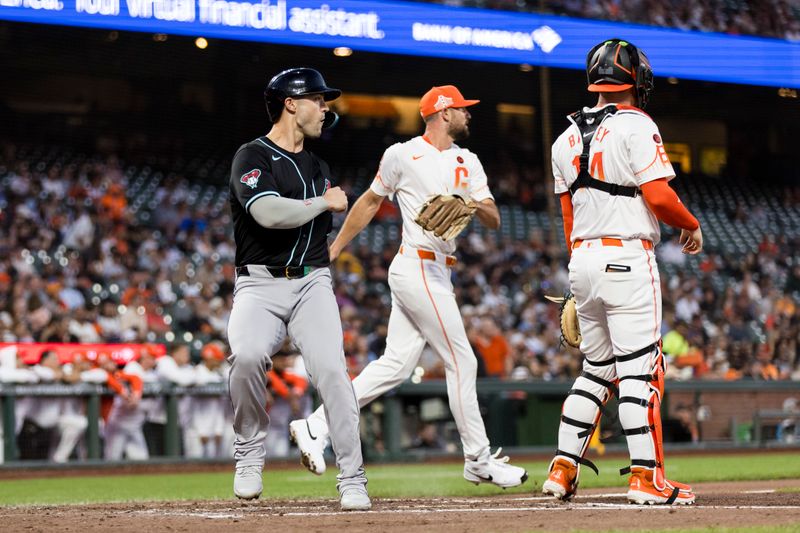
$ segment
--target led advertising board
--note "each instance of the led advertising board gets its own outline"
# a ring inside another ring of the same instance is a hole
[[[633,42],[648,53],[657,76],[661,76],[755,85],[800,88],[800,44],[783,40],[687,31],[547,15],[452,7],[433,4],[393,1],[319,0],[70,0],[0,0],[0,19],[37,23],[183,35],[331,48],[343,46],[362,51],[583,69],[585,56],[590,47],[605,38],[619,37]]]

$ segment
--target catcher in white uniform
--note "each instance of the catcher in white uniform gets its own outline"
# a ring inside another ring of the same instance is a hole
[[[666,182],[675,176],[654,121],[643,111],[653,87],[653,74],[645,54],[630,43],[615,38],[594,46],[587,56],[588,91],[600,93],[596,106],[570,115],[571,126],[554,142],[552,159],[556,193],[560,196],[567,246],[570,251],[569,277],[582,338],[574,338],[585,357],[582,372],[563,404],[557,451],[542,492],[567,500],[576,493],[580,464],[598,470],[584,455],[604,405],[612,393],[618,394],[620,423],[627,440],[631,464],[620,473],[630,473],[627,499],[638,504],[691,504],[696,499],[691,487],[665,478],[660,409],[664,388],[665,361],[661,349],[661,286],[653,248],[660,238],[659,220],[680,230],[684,254],[698,254],[702,249],[702,234],[698,223]]]
[[[420,100],[420,110],[426,126],[424,135],[391,146],[385,152],[372,185],[355,203],[330,249],[332,261],[371,220],[386,196],[396,195],[403,219],[402,244],[390,267],[388,280],[392,296],[392,306],[384,355],[368,365],[353,382],[359,406],[363,406],[400,384],[411,375],[426,344],[430,345],[444,361],[450,408],[460,434],[465,458],[464,478],[476,484],[488,482],[504,488],[520,485],[528,478],[525,470],[508,464],[508,457],[499,457],[500,449],[492,455],[479,408],[476,390],[477,361],[467,337],[451,281],[450,266],[456,263],[454,239],[475,214],[482,224],[492,229],[500,228],[500,216],[487,183],[487,177],[477,156],[454,143],[468,137],[470,114],[466,107],[476,104],[478,100],[466,100],[455,86],[432,87]],[[307,419],[292,421],[289,433],[301,451],[303,464],[313,473],[322,474],[326,469],[323,454],[328,432],[324,411],[321,407]]]

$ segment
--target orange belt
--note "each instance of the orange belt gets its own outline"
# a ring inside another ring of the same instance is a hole
[[[432,251],[421,249],[415,249],[417,255],[420,259],[427,260],[437,261],[437,254]],[[449,267],[455,265],[457,261],[456,257],[447,255],[449,256],[443,256],[445,259],[445,264]],[[401,245],[399,252],[404,255],[404,247]]]
[[[623,240],[616,238],[600,238],[599,240],[601,245],[604,246],[623,247]],[[643,249],[648,250],[653,250],[653,242],[645,239],[640,239]],[[579,247],[584,243],[584,239],[578,239],[573,242],[572,249],[575,249]],[[599,239],[589,239],[589,241],[596,241]]]

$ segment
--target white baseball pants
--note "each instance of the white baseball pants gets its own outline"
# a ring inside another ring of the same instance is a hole
[[[614,382],[619,378],[619,397],[647,401],[655,394],[654,386],[646,380],[630,377],[654,374],[660,353],[661,303],[660,279],[654,253],[648,241],[607,239],[584,240],[573,252],[569,265],[570,287],[575,296],[582,339],[580,348],[585,357],[582,376],[577,379],[563,406],[563,415],[559,431],[559,452],[582,458],[591,434],[585,425],[597,423],[599,404],[608,400],[608,388],[597,381]],[[623,429],[631,431],[650,426],[647,407],[628,401],[619,403],[619,418]],[[626,435],[631,459],[655,461],[657,450],[652,433]],[[639,357],[626,357],[644,351]]]
[[[399,385],[411,375],[427,342],[443,360],[450,407],[460,434],[465,458],[476,459],[488,448],[489,443],[479,409],[476,387],[477,359],[468,340],[450,277],[450,270],[444,263],[444,258],[437,255],[437,261],[413,257],[414,250],[406,248],[405,255],[397,254],[390,267],[388,280],[392,296],[392,307],[389,319],[385,353],[378,359],[367,365],[352,383],[360,408]],[[309,418],[316,430],[328,432],[324,410],[320,407]]]

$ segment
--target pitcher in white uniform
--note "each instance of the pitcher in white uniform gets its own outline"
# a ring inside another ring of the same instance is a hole
[[[500,227],[500,216],[487,183],[487,178],[478,156],[454,143],[468,138],[470,114],[467,107],[477,104],[479,100],[466,100],[455,86],[432,87],[420,100],[420,111],[425,123],[425,134],[389,147],[385,152],[373,183],[354,205],[330,250],[332,261],[372,219],[385,197],[396,195],[402,216],[402,244],[390,267],[388,280],[392,296],[392,306],[384,355],[366,366],[353,383],[359,406],[363,406],[402,383],[412,374],[427,343],[444,361],[450,408],[460,434],[465,459],[464,478],[476,484],[487,482],[505,488],[522,484],[527,478],[526,470],[508,464],[508,457],[500,457],[500,450],[492,454],[479,408],[476,389],[477,360],[468,340],[453,289],[450,268],[455,262],[455,241],[446,241],[423,229],[414,221],[424,203],[436,194],[452,194],[473,200],[477,205],[476,217],[485,226],[494,230]],[[306,419],[290,423],[290,435],[300,448],[303,463],[312,473],[322,474],[326,469],[323,455],[328,428],[322,407]]]

